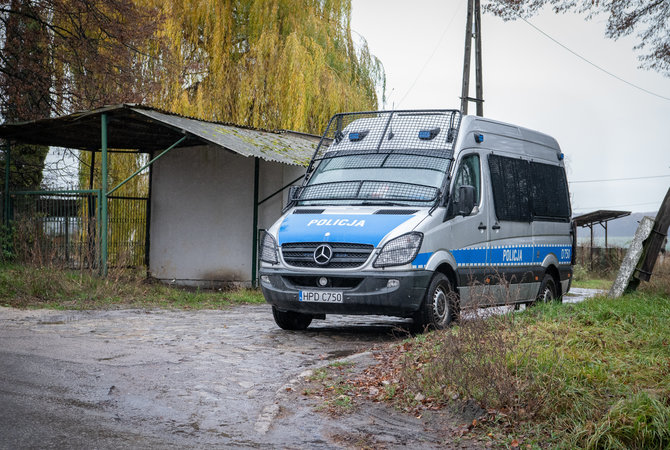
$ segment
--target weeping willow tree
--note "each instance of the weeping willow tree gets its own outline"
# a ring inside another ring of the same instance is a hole
[[[175,0],[168,2],[160,0],[132,0],[141,11],[154,11],[157,27],[151,39],[136,40],[125,54],[124,64],[133,68],[137,80],[124,80],[110,84],[107,76],[78,77],[89,93],[105,93],[116,101],[135,101],[139,94],[142,102],[172,112],[207,120],[220,121],[264,129],[290,129],[320,134],[331,115],[340,111],[376,109],[378,101],[377,91],[383,96],[385,79],[381,63],[370,52],[364,39],[354,43],[350,30],[351,0]],[[110,263],[142,261],[145,232],[143,220],[147,205],[138,200],[112,199],[109,204]],[[115,153],[110,159],[109,182],[112,187],[138,169],[144,161],[140,155]],[[94,176],[93,186],[99,186],[100,161],[92,161],[91,153],[81,155],[80,184],[88,188],[91,172]],[[130,197],[144,197],[148,188],[148,175],[144,173],[132,180],[115,194]],[[125,91],[132,93],[134,98],[118,98]]]
[[[156,42],[165,42],[168,48],[155,47],[151,63],[162,66],[158,76],[162,91],[153,104],[170,111],[209,120],[221,121],[267,129],[289,129],[319,133],[331,115],[340,111],[376,109],[378,101],[377,90],[383,95],[384,75],[381,63],[371,54],[364,40],[355,46],[350,27],[351,13],[351,0],[176,0],[167,3],[159,0],[136,0],[146,6],[160,8],[165,19]]]

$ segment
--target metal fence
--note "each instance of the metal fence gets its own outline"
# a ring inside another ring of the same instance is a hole
[[[71,190],[67,191],[34,191],[10,192],[8,209],[2,208],[4,224],[8,224],[3,231],[5,235],[10,234],[11,252],[16,260],[38,264],[57,264],[72,268],[97,268],[100,262],[99,223],[101,194],[100,190]],[[148,199],[143,197],[111,196],[108,201],[109,215],[108,239],[109,253],[109,266],[142,266],[146,264],[147,241],[147,209]]]
[[[108,262],[110,266],[128,266],[139,267],[147,264],[148,240],[148,222],[147,218],[148,198],[142,197],[110,196],[108,201],[109,215],[108,245],[109,251],[109,257]]]
[[[99,195],[98,191],[34,191],[10,192],[8,214],[9,230],[12,236],[12,252],[17,260],[39,264],[58,264],[76,268],[93,267],[97,266],[98,258],[97,234]]]

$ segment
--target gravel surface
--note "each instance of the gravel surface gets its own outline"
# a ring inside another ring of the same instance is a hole
[[[275,326],[269,305],[250,305],[215,311],[124,310],[102,311],[20,310],[0,307],[0,449],[29,448],[145,448],[242,447],[319,448],[372,446],[427,448],[460,447],[446,438],[443,431],[460,419],[447,415],[431,422],[403,415],[383,405],[371,404],[346,417],[334,418],[314,411],[313,400],[297,394],[302,379],[313,369],[340,358],[363,352],[377,344],[397,341],[407,336],[402,326],[407,321],[377,316],[329,316],[327,321],[316,321],[304,332],[286,332]],[[368,353],[355,357],[359,367],[372,362]],[[580,299],[596,291],[580,292]]]

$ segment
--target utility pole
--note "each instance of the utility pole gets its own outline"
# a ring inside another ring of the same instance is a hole
[[[468,102],[476,102],[476,116],[483,116],[483,101],[482,64],[481,35],[481,11],[480,0],[468,0],[467,19],[465,33],[465,43],[463,73],[463,79],[461,101],[461,110],[463,114],[468,114]],[[475,41],[475,66],[476,88],[476,98],[469,97],[470,69],[472,43],[473,37]]]

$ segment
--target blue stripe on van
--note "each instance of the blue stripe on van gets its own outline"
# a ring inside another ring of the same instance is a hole
[[[532,265],[535,261],[533,257],[534,253],[534,248],[532,244],[526,245],[504,246],[494,246],[489,249],[489,257],[488,259],[492,265],[499,266],[517,266]]]
[[[541,244],[535,245],[530,244],[526,245],[506,246],[494,246],[489,248],[487,257],[487,248],[482,247],[455,249],[451,251],[459,267],[508,266],[529,266],[541,264],[548,255],[553,254],[558,260],[559,264],[563,265],[571,263],[572,251],[571,245],[545,245]]]
[[[433,252],[429,252],[427,253],[421,253],[417,255],[415,259],[411,263],[413,268],[420,268],[418,269],[424,268],[427,264],[428,261],[433,254]]]
[[[485,266],[487,261],[486,256],[487,250],[484,246],[480,248],[471,248],[455,249],[451,251],[456,261],[458,266],[471,266],[469,267]]]
[[[369,244],[377,247],[380,241],[392,230],[413,217],[412,215],[363,215],[341,214],[290,214],[281,223],[278,233],[278,245],[291,242],[339,242]]]

